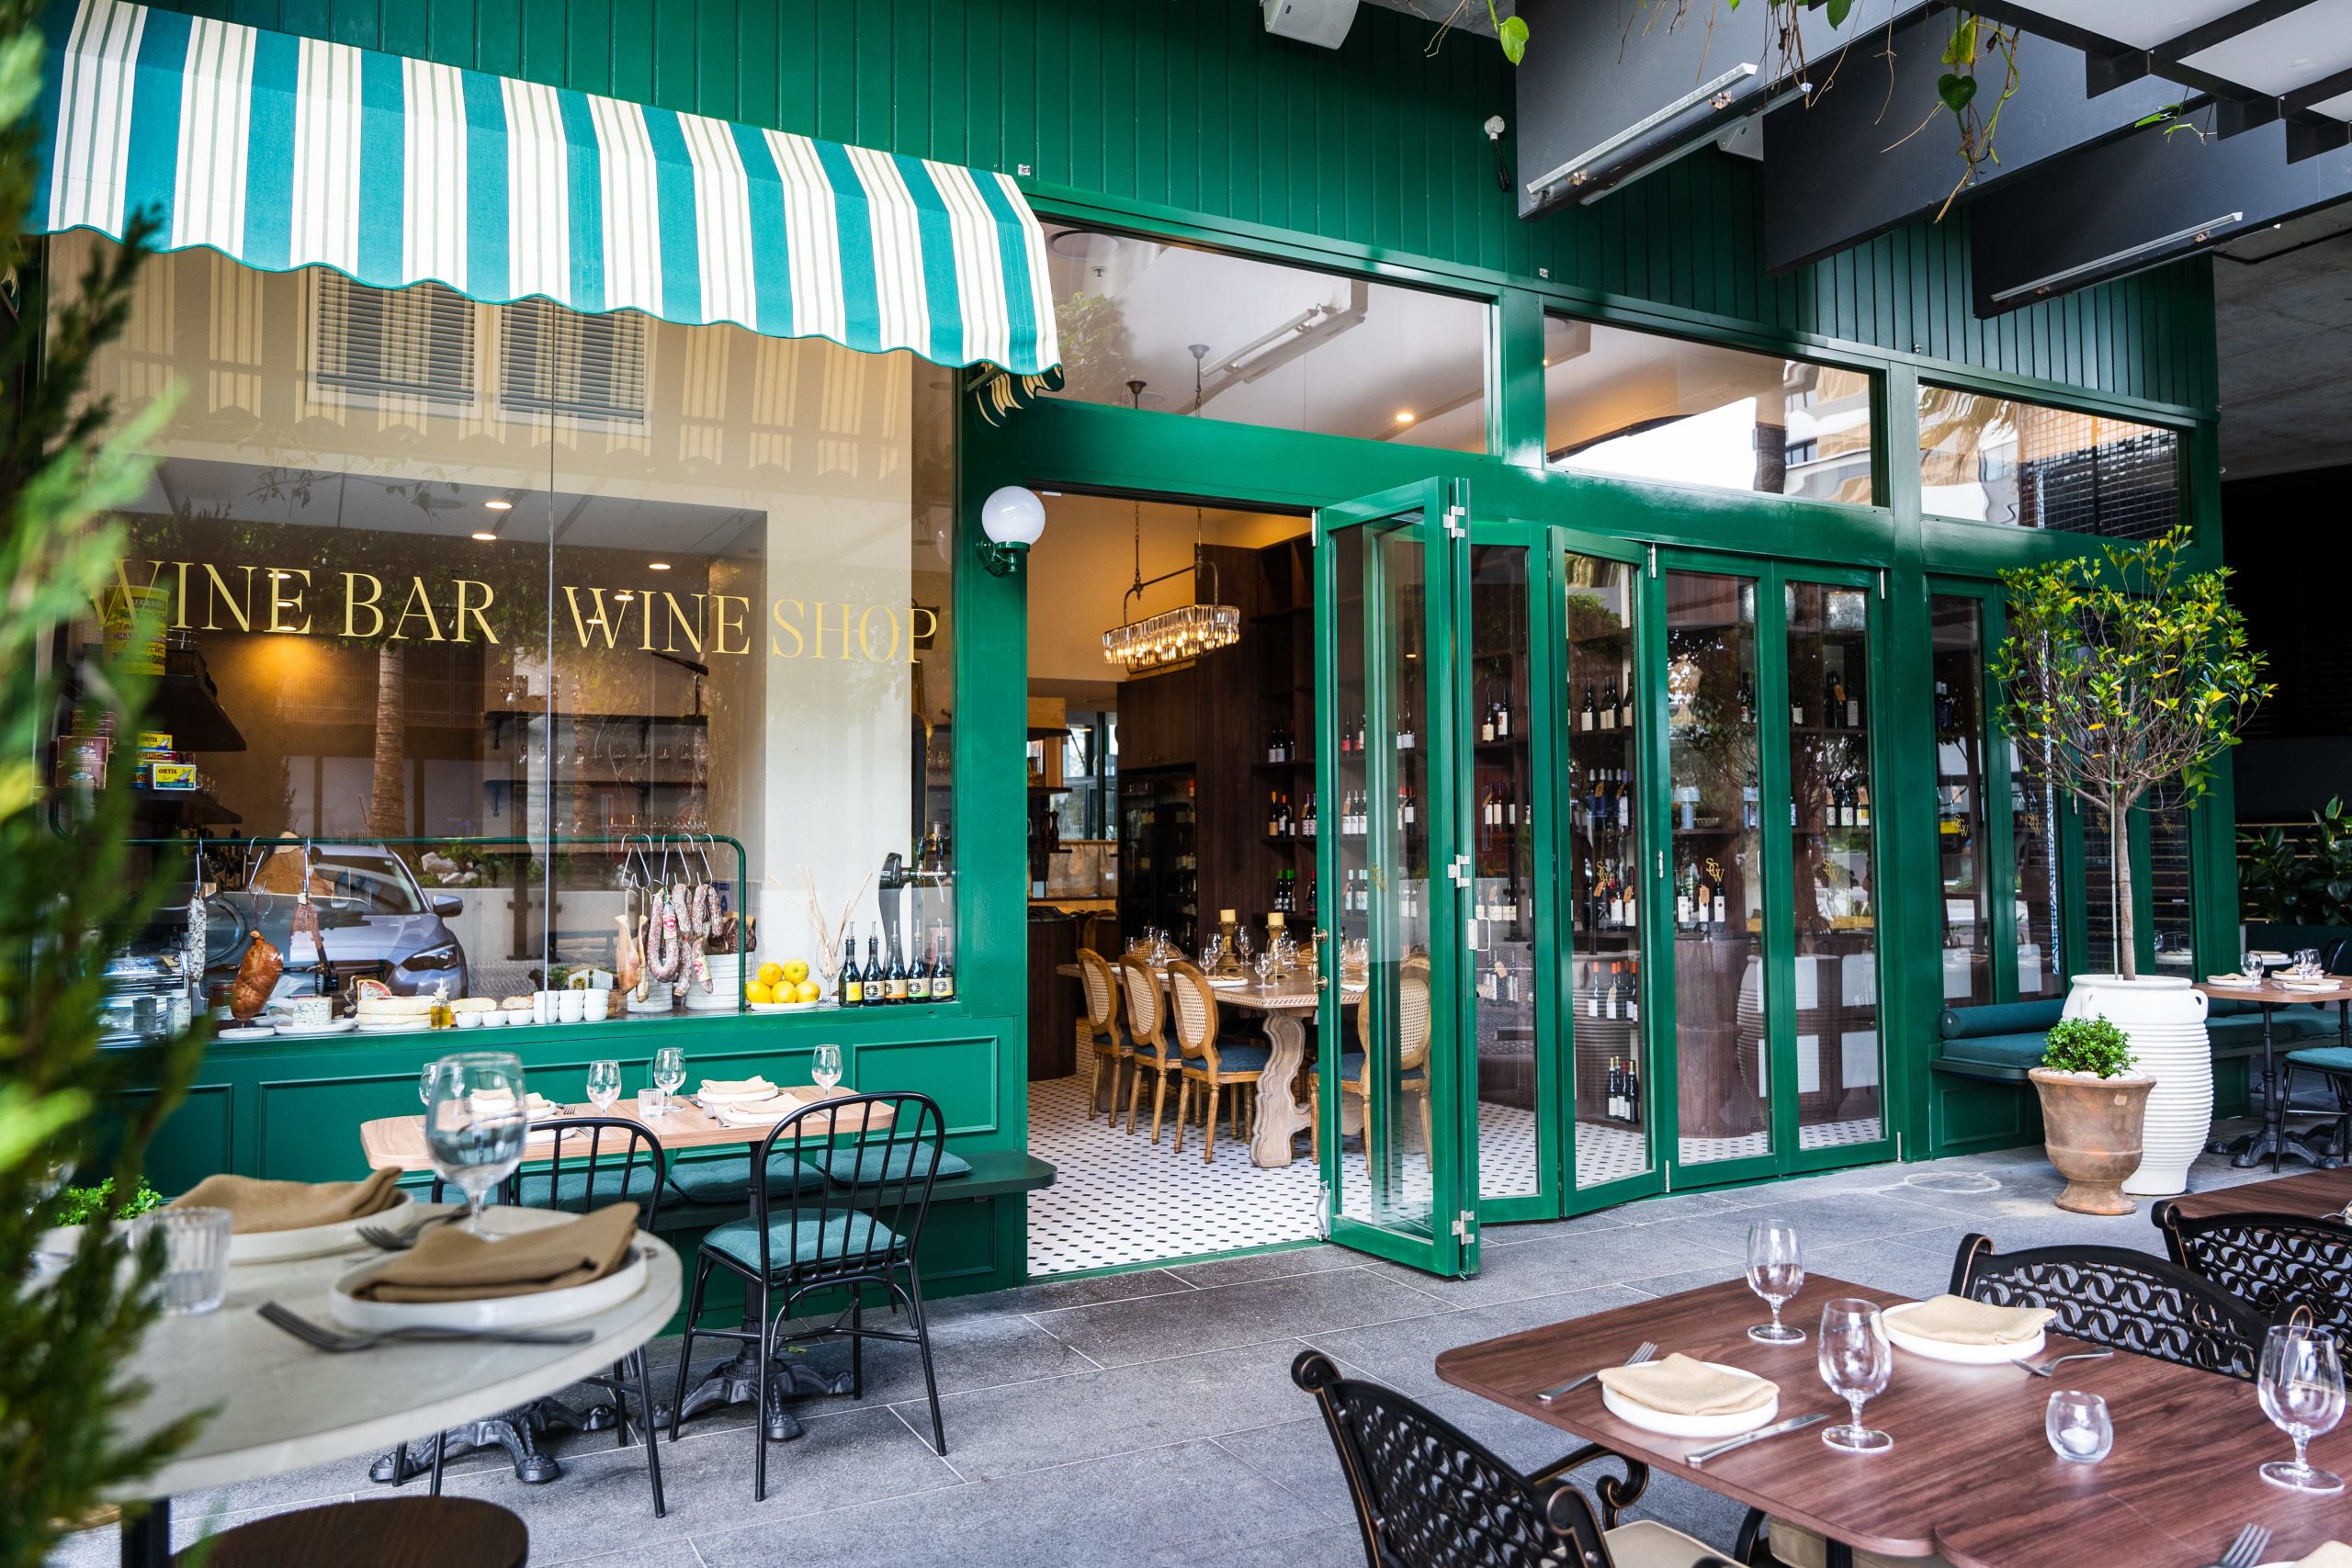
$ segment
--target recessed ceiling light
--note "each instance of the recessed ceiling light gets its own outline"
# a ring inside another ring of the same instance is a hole
[[[503,512],[511,510],[514,504],[511,500],[501,498],[489,500],[484,503],[487,509]]]
[[[1399,410],[1395,416],[1395,423],[1400,425],[1408,425],[1414,422],[1415,416],[1410,410]]]
[[[649,570],[659,571],[665,571],[671,570],[671,563],[660,560],[649,561]]]
[[[496,533],[489,531],[478,531],[473,532],[470,536],[474,540],[480,542],[495,542],[499,536]]]

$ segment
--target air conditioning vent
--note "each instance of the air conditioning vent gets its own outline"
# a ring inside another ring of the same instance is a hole
[[[539,300],[507,307],[501,317],[502,365],[500,405],[507,412],[559,415],[599,423],[641,426],[646,423],[647,373],[646,318],[633,312],[585,316]]]
[[[475,400],[475,306],[439,284],[425,283],[395,291],[372,288],[322,268],[317,272],[311,369],[316,387],[370,401],[417,400],[439,405],[471,405]]]

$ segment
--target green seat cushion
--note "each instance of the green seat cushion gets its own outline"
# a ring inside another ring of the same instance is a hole
[[[549,1201],[548,1172],[525,1170],[519,1177],[521,1197],[526,1205],[548,1207],[580,1213],[591,1207],[603,1208],[625,1200],[637,1202],[642,1209],[650,1205],[661,1183],[660,1172],[648,1156],[630,1168],[616,1161],[591,1168],[566,1164],[557,1171],[552,1198]]]
[[[920,1171],[913,1145],[902,1143],[884,1147],[875,1146],[856,1150],[843,1149],[801,1162],[804,1169],[820,1184],[828,1178],[843,1186],[905,1180],[910,1168]],[[934,1179],[944,1180],[967,1176],[972,1168],[969,1163],[955,1154],[942,1150]]]
[[[1262,1072],[1271,1058],[1271,1047],[1265,1044],[1242,1042],[1228,1043],[1221,1040],[1216,1048],[1221,1073]],[[1204,1069],[1206,1065],[1204,1059],[1196,1059],[1189,1064]]]
[[[792,1215],[772,1215],[768,1223],[769,1252],[774,1264],[810,1263],[821,1258],[829,1267],[846,1258],[854,1262],[867,1254],[903,1253],[903,1241],[870,1215],[851,1210],[801,1211],[797,1226]],[[760,1231],[748,1216],[716,1227],[705,1235],[702,1246],[756,1271],[760,1267]]]
[[[2352,1075],[2352,1049],[2341,1046],[2324,1047],[2294,1050],[2287,1055],[2286,1060],[2294,1066],[2324,1073]]]
[[[1945,1060],[2020,1071],[2040,1066],[2046,1047],[2046,1032],[2019,1032],[1946,1039],[1941,1055]]]
[[[1939,1032],[1945,1040],[1978,1039],[2031,1034],[2038,1038],[2061,1020],[2064,998],[2046,999],[1944,1010],[1939,1018]]]
[[[693,1204],[738,1205],[749,1202],[751,1156],[745,1154],[724,1158],[673,1162],[668,1177],[673,1195]],[[814,1191],[822,1187],[822,1176],[794,1161],[771,1161],[766,1171],[766,1190],[771,1197],[787,1196],[796,1191]]]

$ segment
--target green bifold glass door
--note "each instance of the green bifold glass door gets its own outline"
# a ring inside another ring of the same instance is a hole
[[[1317,1085],[1320,1167],[1332,1240],[1441,1275],[1476,1271],[1477,1189],[1468,847],[1467,607],[1470,581],[1466,499],[1458,481],[1432,481],[1317,512],[1316,526],[1317,790],[1326,810],[1318,847]]]

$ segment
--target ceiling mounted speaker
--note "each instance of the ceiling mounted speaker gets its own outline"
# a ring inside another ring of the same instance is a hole
[[[1316,46],[1336,49],[1343,42],[1358,9],[1358,0],[1261,0],[1264,29],[1269,33]]]

